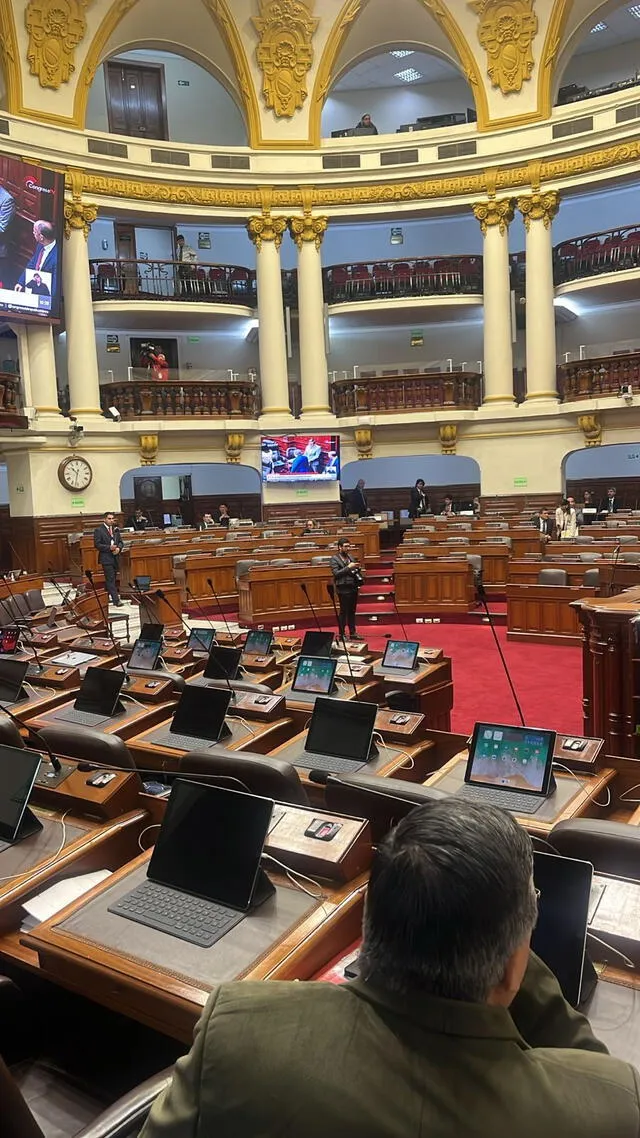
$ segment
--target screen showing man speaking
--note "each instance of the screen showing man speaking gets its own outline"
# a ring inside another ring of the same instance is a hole
[[[64,180],[63,175],[0,153],[0,312],[32,321],[38,319],[56,321],[60,318],[61,260]]]

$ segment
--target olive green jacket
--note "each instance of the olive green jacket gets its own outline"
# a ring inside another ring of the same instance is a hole
[[[510,1009],[442,1000],[417,993],[404,999],[364,981],[337,986],[327,983],[241,982],[221,985],[211,996],[199,1023],[191,1053],[178,1062],[171,1085],[155,1105],[141,1138],[640,1138],[640,1077],[630,1065],[611,1058],[593,1035],[586,1020],[567,1005],[552,974],[533,956],[522,989]]]

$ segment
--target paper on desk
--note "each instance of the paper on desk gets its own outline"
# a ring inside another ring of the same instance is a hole
[[[622,881],[607,881],[605,890],[590,926],[599,933],[609,933],[635,941],[640,941],[640,888],[637,883]]]
[[[23,929],[31,928],[55,915],[73,901],[77,899],[110,876],[112,871],[106,870],[102,870],[66,879],[56,883],[28,900],[22,905],[28,916],[23,923]]]

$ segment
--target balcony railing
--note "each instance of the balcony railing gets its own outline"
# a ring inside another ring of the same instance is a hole
[[[204,263],[194,264],[183,262],[156,260],[91,260],[90,265],[93,300],[106,300],[110,299],[129,300],[181,301],[236,304],[256,307],[256,280],[254,271],[245,267]]]
[[[476,410],[482,403],[482,377],[479,373],[458,372],[433,375],[416,374],[365,380],[337,380],[331,386],[334,413],[340,417],[364,413],[380,412],[401,413],[407,411],[417,411],[443,409]]]
[[[558,389],[563,402],[592,399],[601,396],[618,396],[625,385],[631,385],[637,392],[640,385],[640,352],[566,363],[558,369]]]
[[[111,383],[100,386],[103,411],[115,406],[123,419],[156,418],[176,419],[194,417],[226,418],[233,417],[254,419],[260,414],[260,389],[257,383],[248,381],[204,382],[185,380],[162,381],[148,379],[122,383]]]
[[[28,427],[28,420],[22,415],[22,399],[20,387],[20,376],[11,372],[0,372],[0,429],[4,427]]]
[[[397,260],[336,265],[326,268],[323,273],[325,300],[329,305],[361,300],[415,297],[448,294],[478,294],[483,292],[482,256],[462,256],[450,257],[438,256],[416,260]]]
[[[554,278],[557,285],[575,280],[600,274],[640,267],[640,226],[631,226],[588,235],[558,245],[554,250]]]

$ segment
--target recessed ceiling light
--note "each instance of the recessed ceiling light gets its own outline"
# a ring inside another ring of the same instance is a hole
[[[410,67],[395,73],[395,77],[406,83],[413,83],[423,78],[423,75],[413,67]]]
[[[597,22],[590,30],[590,34],[601,32],[607,29],[608,25],[601,21]]]
[[[391,56],[399,59],[404,58],[411,55],[415,53],[414,50],[406,49],[400,50],[395,50],[388,52]]]
[[[640,19],[640,5],[632,5],[627,9],[630,14],[636,19]]]

